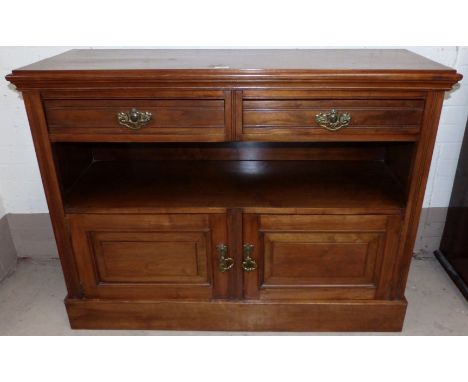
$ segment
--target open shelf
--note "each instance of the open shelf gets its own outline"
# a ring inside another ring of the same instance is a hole
[[[156,210],[177,208],[182,209],[199,208],[220,209],[240,207],[255,210],[278,208],[311,209],[315,211],[333,209],[348,209],[354,213],[386,213],[400,211],[404,204],[404,191],[383,161],[372,161],[314,160],[310,161],[242,160],[217,160],[114,161],[97,161],[91,164],[64,196],[66,213],[100,212],[150,212]]]

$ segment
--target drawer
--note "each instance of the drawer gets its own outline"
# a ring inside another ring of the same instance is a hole
[[[50,137],[55,141],[65,141],[69,140],[80,141],[196,141],[224,141],[230,134],[229,118],[230,108],[225,108],[225,98],[219,99],[73,99],[49,100],[44,101],[46,115]]]
[[[425,101],[421,99],[388,100],[384,99],[255,99],[243,99],[242,125],[239,139],[244,140],[281,141],[328,140],[380,140],[384,139],[395,140],[416,140],[420,129]]]
[[[248,298],[269,300],[288,299],[369,299],[382,298],[388,289],[387,285],[395,258],[399,232],[400,219],[399,215],[348,215],[344,216],[320,215],[263,215],[245,214],[244,219],[244,240],[250,247],[250,257],[257,262],[258,268],[246,274],[244,289]]]
[[[173,298],[188,299],[209,299],[223,296],[221,289],[231,274],[219,272],[217,245],[226,242],[226,219],[224,214],[188,214],[130,215],[108,215],[72,214],[68,216],[70,222],[72,242],[77,266],[85,295],[91,298],[169,299]]]

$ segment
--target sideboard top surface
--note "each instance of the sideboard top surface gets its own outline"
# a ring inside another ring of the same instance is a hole
[[[334,70],[358,70],[362,71],[385,70],[447,70],[452,71],[452,69],[406,50],[398,49],[260,49],[113,49],[74,49],[64,53],[18,69],[22,71],[79,70],[144,70],[213,69],[254,70],[271,69]]]
[[[147,85],[149,80],[154,82],[175,81],[204,81],[232,83],[232,81],[317,82],[376,83],[380,81],[398,83],[400,87],[402,82],[409,82],[413,88],[416,83],[421,83],[415,87],[448,89],[462,77],[455,70],[403,49],[197,49],[74,49],[58,55],[15,70],[6,78],[21,89],[32,87],[62,87],[79,83],[82,86],[107,83],[112,83],[128,81],[133,85],[140,81]]]

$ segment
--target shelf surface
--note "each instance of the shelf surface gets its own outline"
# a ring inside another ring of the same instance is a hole
[[[207,208],[205,209],[248,208],[257,211],[280,208],[311,209],[318,211],[328,209],[349,209],[353,212],[399,212],[404,205],[403,193],[397,182],[383,162],[377,161],[181,161],[102,161],[93,163],[65,196],[65,210],[69,213],[83,213],[87,212],[104,213],[109,212],[148,213],[162,209]]]

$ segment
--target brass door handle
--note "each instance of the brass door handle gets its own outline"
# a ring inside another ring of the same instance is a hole
[[[349,125],[351,121],[351,114],[346,112],[341,113],[334,109],[333,109],[328,112],[322,112],[316,115],[315,120],[319,126],[323,127],[330,131],[336,131],[340,129]]]
[[[127,127],[133,130],[137,130],[149,123],[152,118],[152,113],[147,111],[141,112],[134,108],[133,108],[128,112],[119,112],[117,115],[118,122],[122,125]]]
[[[254,247],[252,244],[244,244],[243,247],[243,251],[244,259],[242,263],[242,264],[244,271],[249,272],[254,270],[257,268],[257,264],[255,260],[251,257]]]
[[[227,256],[228,250],[228,246],[224,244],[220,244],[216,247],[219,257],[219,262],[218,267],[221,272],[225,272],[233,268],[234,264],[234,259],[230,257]]]

